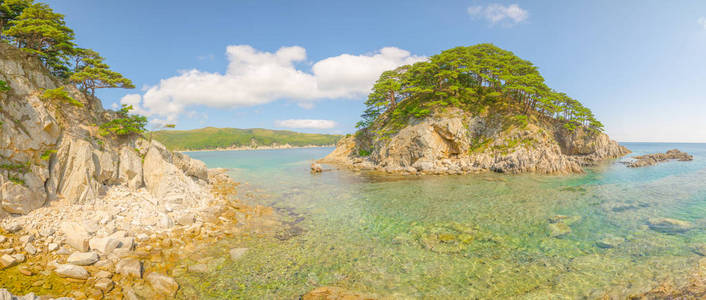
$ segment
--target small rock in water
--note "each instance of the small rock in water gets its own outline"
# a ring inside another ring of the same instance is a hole
[[[648,220],[648,225],[650,229],[660,232],[670,234],[683,233],[694,228],[690,222],[679,220],[667,218],[652,218]]]
[[[92,238],[89,242],[90,249],[97,251],[103,255],[110,254],[114,249],[118,248],[121,244],[119,240],[109,237],[102,238]]]
[[[234,248],[229,251],[230,256],[232,260],[236,260],[242,257],[248,250],[248,248]]]
[[[94,285],[94,286],[104,292],[108,292],[112,290],[114,287],[114,283],[111,279],[107,278],[101,278],[97,280],[96,281]]]
[[[160,293],[173,297],[176,293],[179,287],[178,283],[172,278],[162,274],[151,272],[146,277],[146,279],[150,284],[154,290]]]
[[[570,233],[571,232],[571,228],[567,225],[564,223],[552,223],[548,225],[548,228],[550,232],[550,236],[553,237],[560,237]]]
[[[0,243],[4,243],[7,239],[8,238],[2,235],[0,235]]]
[[[71,254],[67,259],[67,263],[76,265],[80,266],[84,266],[91,265],[95,263],[99,260],[99,257],[97,253],[93,252],[88,252],[80,253],[82,252],[78,252]]]
[[[706,244],[698,244],[694,246],[693,251],[697,254],[701,255],[702,256],[706,256]]]
[[[625,239],[621,237],[609,236],[597,242],[596,241],[596,245],[601,248],[614,248],[616,247],[625,241]]]
[[[59,245],[55,243],[49,243],[47,246],[48,251],[54,251],[58,249],[59,247]]]
[[[312,163],[310,167],[311,173],[319,173],[323,172],[323,169],[321,165],[317,163]]]
[[[189,272],[198,273],[207,273],[208,271],[208,266],[204,264],[196,264],[194,265],[190,265],[188,268]]]
[[[21,244],[25,244],[31,242],[33,242],[35,238],[34,235],[25,235],[21,237],[20,236],[19,240]]]
[[[132,276],[140,278],[142,277],[142,263],[138,259],[132,258],[125,258],[118,262],[115,268],[117,273],[127,276]]]

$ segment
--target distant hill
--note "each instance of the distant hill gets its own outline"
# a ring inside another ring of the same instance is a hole
[[[153,132],[153,138],[162,143],[170,150],[197,150],[220,149],[249,147],[258,146],[258,147],[267,146],[267,147],[288,145],[297,147],[313,145],[317,146],[334,145],[342,136],[338,135],[301,133],[283,130],[273,130],[256,128],[252,129],[220,128],[207,127],[206,128],[190,130],[162,130]]]

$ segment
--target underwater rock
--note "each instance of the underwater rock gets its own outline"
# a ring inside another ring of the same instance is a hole
[[[556,215],[551,217],[547,220],[551,223],[563,223],[567,225],[571,225],[581,220],[582,216],[570,216],[560,215]]]
[[[474,235],[477,235],[477,230],[470,226],[453,222],[454,223],[435,224],[429,227],[421,226],[414,226],[411,231],[411,235],[417,240],[422,247],[436,253],[457,253],[462,251],[469,247],[471,242],[474,240]]]
[[[229,251],[229,254],[232,260],[237,260],[243,256],[248,250],[248,248],[234,248]]]
[[[562,222],[559,222],[555,223],[551,223],[547,226],[550,232],[550,236],[553,237],[560,237],[565,235],[571,233],[571,228],[566,224]]]
[[[614,248],[618,246],[623,243],[625,239],[621,237],[612,236],[608,236],[596,242],[596,245],[601,248],[607,249],[610,248]]]
[[[301,296],[301,300],[325,300],[334,299],[357,300],[373,300],[378,298],[373,295],[367,295],[357,292],[351,291],[336,287],[319,287]]]
[[[650,218],[647,223],[650,229],[660,232],[670,234],[683,233],[689,230],[693,229],[693,225],[689,222],[675,219],[665,218]]]

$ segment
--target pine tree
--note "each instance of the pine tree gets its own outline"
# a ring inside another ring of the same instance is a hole
[[[90,91],[91,95],[95,96],[95,89],[104,88],[134,88],[132,82],[121,74],[111,70],[107,64],[103,62],[104,58],[100,56],[97,52],[90,49],[77,49],[74,57],[75,67],[74,73],[70,76],[69,80],[75,83],[85,91]]]

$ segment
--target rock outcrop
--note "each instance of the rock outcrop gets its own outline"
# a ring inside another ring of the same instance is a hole
[[[208,178],[208,172],[205,164],[180,153],[172,153],[159,143],[135,135],[125,137],[101,136],[97,126],[115,117],[114,112],[103,109],[100,100],[89,96],[51,76],[38,60],[4,43],[0,43],[0,80],[6,81],[11,90],[0,94],[0,217],[10,214],[25,214],[42,206],[48,201],[59,200],[69,204],[89,203],[104,196],[115,186],[124,186],[134,191],[144,187],[155,201],[162,203],[172,212],[182,206],[205,206],[210,198],[205,188]],[[42,98],[43,90],[62,87],[81,105],[73,105]]]
[[[636,156],[632,160],[624,162],[627,167],[635,168],[655,165],[661,162],[664,162],[669,160],[688,161],[693,161],[693,156],[687,153],[681,151],[677,149],[673,149],[663,153],[659,153]]]
[[[589,130],[579,127],[573,130],[566,129],[559,121],[537,120],[528,124],[516,124],[500,114],[480,117],[457,108],[447,108],[420,119],[413,118],[404,126],[382,122],[340,140],[335,150],[320,162],[338,164],[357,169],[373,169],[397,173],[460,174],[487,171],[510,173],[566,174],[583,172],[583,167],[595,164],[601,160],[620,157],[629,153],[628,149],[609,139],[606,134]]]

